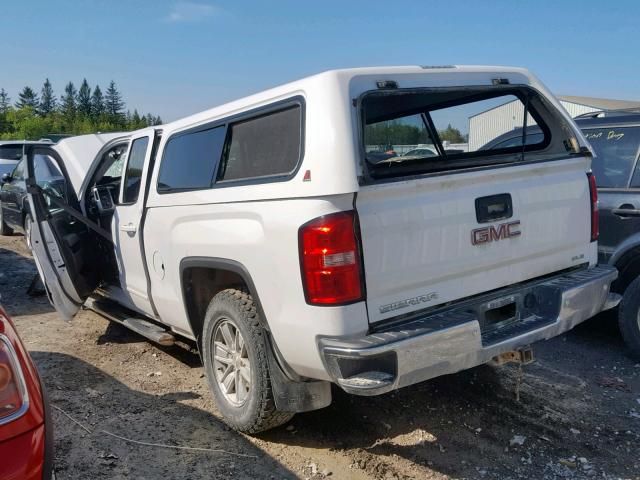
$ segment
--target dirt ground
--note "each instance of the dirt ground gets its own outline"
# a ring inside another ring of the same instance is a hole
[[[518,368],[483,366],[373,398],[349,396],[335,389],[333,405],[323,410],[298,415],[287,425],[253,439],[229,430],[221,421],[207,389],[197,354],[186,347],[161,348],[89,311],[81,312],[70,325],[59,319],[44,297],[29,297],[26,292],[36,270],[20,236],[0,237],[0,300],[15,320],[20,334],[39,368],[53,405],[56,474],[58,479],[89,479],[332,478],[345,479],[468,478],[491,479],[611,478],[640,479],[640,362],[627,356],[612,315],[597,317],[561,337],[535,345],[536,363],[524,367],[517,401]]]

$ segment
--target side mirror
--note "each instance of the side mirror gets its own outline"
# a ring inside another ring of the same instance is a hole
[[[10,174],[8,173],[4,173],[6,174],[3,174],[0,180],[1,183],[3,184],[11,182],[12,178]]]

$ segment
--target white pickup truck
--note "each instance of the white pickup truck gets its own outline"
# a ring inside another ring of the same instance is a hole
[[[615,268],[597,265],[597,195],[590,169],[592,153],[580,131],[547,89],[524,68],[410,66],[337,70],[312,76],[158,127],[122,134],[97,134],[66,139],[53,146],[31,146],[27,153],[29,198],[34,222],[29,234],[31,246],[52,303],[63,317],[70,318],[84,305],[166,346],[180,336],[196,341],[211,390],[226,422],[242,432],[255,433],[281,424],[297,412],[321,408],[331,403],[331,382],[353,394],[374,395],[505,357],[537,341],[558,335],[620,300],[608,288],[617,275]],[[39,182],[32,163],[41,154],[57,164],[66,180],[54,188]],[[490,140],[511,130],[537,125],[542,133],[487,147]],[[492,108],[509,108],[502,121],[477,123],[477,114]]]

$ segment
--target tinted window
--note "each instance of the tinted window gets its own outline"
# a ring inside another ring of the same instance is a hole
[[[35,154],[33,158],[34,174],[34,178],[37,185],[41,187],[45,194],[44,199],[49,211],[54,211],[59,208],[51,201],[51,196],[62,200],[66,200],[66,183],[55,158],[49,155],[39,154]]]
[[[21,160],[15,167],[12,173],[13,180],[22,180],[25,178],[26,172],[26,160]]]
[[[22,158],[23,146],[21,145],[0,145],[0,159],[4,159],[19,160]]]
[[[621,188],[626,188],[634,165],[640,143],[640,127],[613,127],[611,128],[585,129],[584,134],[595,150],[596,155],[592,163],[592,169],[596,177],[598,187]]]
[[[15,169],[16,163],[16,162],[3,161],[5,162],[4,164],[2,160],[1,162],[0,160],[0,176],[4,175],[5,174],[11,174],[11,172]]]
[[[520,146],[522,145],[522,131],[521,129],[519,135],[497,143],[490,148],[504,148]],[[526,134],[526,145],[534,145],[544,140],[544,135],[541,133]]]
[[[125,180],[123,198],[123,203],[135,203],[137,200],[141,184],[142,171],[144,164],[147,149],[149,141],[149,137],[145,137],[134,140],[131,147],[127,164],[125,175]]]
[[[220,157],[224,143],[225,126],[184,134],[171,138],[165,146],[158,181],[158,191],[186,190],[210,188],[213,178],[214,172]]]
[[[369,173],[373,178],[393,177],[523,160],[532,156],[554,158],[573,150],[574,141],[568,138],[563,142],[564,131],[559,132],[554,144],[546,115],[556,113],[547,108],[546,100],[537,93],[525,88],[510,88],[508,93],[496,94],[478,86],[478,90],[428,89],[420,91],[377,92],[368,94],[362,102],[364,121],[363,127],[365,154]],[[539,134],[528,136],[524,147],[521,135],[511,141],[512,132],[537,125]],[[558,123],[558,118],[553,117],[552,122]]]
[[[289,174],[295,169],[300,157],[301,149],[301,106],[296,106],[291,108],[233,124],[229,128],[229,132],[224,154],[218,176],[219,181],[236,180]]]
[[[34,172],[37,182],[44,182],[59,179],[63,176],[62,175],[55,162],[49,155],[35,154],[34,157]]]

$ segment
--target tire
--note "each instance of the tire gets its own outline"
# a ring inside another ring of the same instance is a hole
[[[288,422],[295,414],[276,410],[268,368],[268,343],[254,301],[248,293],[233,288],[222,291],[213,297],[206,311],[202,339],[202,350],[205,374],[218,408],[227,424],[234,429],[243,433],[254,434],[274,428]]]
[[[640,358],[640,277],[638,277],[628,286],[623,295],[620,305],[618,315],[619,325],[622,336],[626,344],[634,357]]]
[[[1,203],[0,205],[0,235],[4,236],[8,236],[13,234],[13,229],[8,226],[4,221],[2,207]]]

